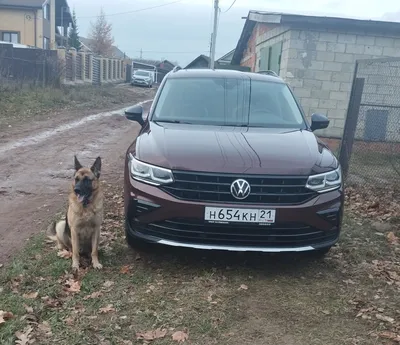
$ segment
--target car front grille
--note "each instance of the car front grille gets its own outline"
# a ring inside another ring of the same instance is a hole
[[[210,245],[252,246],[257,247],[263,246],[286,247],[296,247],[316,245],[333,241],[338,237],[338,231],[336,227],[330,231],[323,231],[301,223],[279,223],[270,226],[231,224],[212,224],[204,223],[204,221],[184,218],[173,218],[175,219],[166,220],[149,224],[132,221],[132,228],[141,233],[161,239],[188,243]]]
[[[315,197],[317,193],[305,188],[307,177],[303,176],[280,176],[240,175],[173,171],[175,181],[171,184],[160,187],[162,190],[179,199],[190,201],[198,201],[216,203],[280,204],[290,205],[303,203]],[[244,179],[251,185],[251,193],[245,200],[239,200],[233,197],[230,191],[231,183],[240,178]]]

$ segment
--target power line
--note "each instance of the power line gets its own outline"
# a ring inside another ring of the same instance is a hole
[[[209,53],[209,51],[207,50],[202,51],[198,52],[200,51],[193,52],[195,51],[189,52],[191,51],[155,51],[137,50],[125,50],[125,52],[132,53],[141,53],[139,52],[146,53],[150,53],[169,54],[194,54],[205,53]],[[221,54],[220,52],[219,54]]]
[[[154,9],[171,5],[185,1],[186,0],[178,0],[171,2],[158,5],[157,5],[150,7],[134,10],[110,14],[105,14],[105,18],[106,17],[121,15],[127,14],[140,12]],[[95,16],[78,16],[78,19],[83,18],[96,18],[99,16],[97,15]]]
[[[230,7],[225,11],[224,11],[221,13],[226,13],[233,7],[237,0],[234,0]]]
[[[182,2],[187,0],[178,0],[171,2],[162,4],[140,9],[127,11],[123,12],[108,14],[104,14],[105,17],[115,16],[127,14],[140,12],[159,8],[171,5]],[[94,16],[77,16],[77,19],[86,18],[98,18],[98,14]],[[59,19],[61,18],[61,15],[56,14],[56,18]],[[37,16],[36,18],[37,20],[45,18]]]

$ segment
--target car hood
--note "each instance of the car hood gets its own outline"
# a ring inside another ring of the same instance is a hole
[[[146,130],[141,133],[130,150],[139,160],[159,166],[175,170],[184,170],[204,172],[238,173],[257,174],[306,175],[324,172],[336,168],[338,164],[336,158],[327,147],[312,132],[305,130],[271,129],[257,128],[223,127],[157,123],[150,122]]]
[[[133,75],[133,78],[136,79],[142,79],[140,80],[150,79],[150,76],[145,76]]]

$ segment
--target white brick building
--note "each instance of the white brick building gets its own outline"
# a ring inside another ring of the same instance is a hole
[[[330,127],[321,134],[332,137],[340,137],[343,131],[352,84],[355,65],[356,60],[389,57],[400,57],[400,23],[377,21],[295,15],[250,11],[231,63],[249,67],[255,72],[268,69],[276,72],[291,85],[292,89],[302,105],[307,116],[313,113],[321,113],[327,115],[331,121]],[[379,99],[383,97],[375,88],[372,93]],[[375,86],[384,81],[375,81]],[[367,82],[366,88],[371,87]]]

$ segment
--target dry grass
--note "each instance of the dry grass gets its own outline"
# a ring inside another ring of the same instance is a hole
[[[71,87],[65,86],[61,88],[44,88],[6,89],[0,89],[0,95],[1,99],[0,106],[0,127],[12,123],[29,119],[41,117],[46,115],[60,112],[62,110],[75,110],[98,109],[115,105],[127,103],[135,99],[135,94],[130,87],[121,87],[113,85],[97,86],[87,85],[89,86],[75,86]]]
[[[148,253],[136,253],[126,246],[123,233],[123,206],[120,188],[107,185],[107,212],[102,240],[101,260],[105,266],[104,271],[84,270],[76,282],[69,274],[71,261],[57,256],[57,251],[40,236],[34,238],[9,267],[2,268],[0,283],[0,310],[14,313],[14,317],[0,326],[0,344],[15,344],[16,332],[20,331],[37,344],[143,344],[145,340],[137,339],[137,333],[160,329],[159,338],[151,342],[155,344],[176,344],[172,336],[177,330],[189,335],[189,344],[258,344],[262,345],[311,344],[337,345],[341,344],[391,344],[391,340],[400,329],[400,279],[399,246],[394,241],[399,231],[397,222],[372,224],[367,220],[362,221],[348,214],[345,221],[341,242],[324,260],[316,261],[305,255],[271,255],[224,253],[160,248]],[[395,237],[387,237],[393,230]]]

